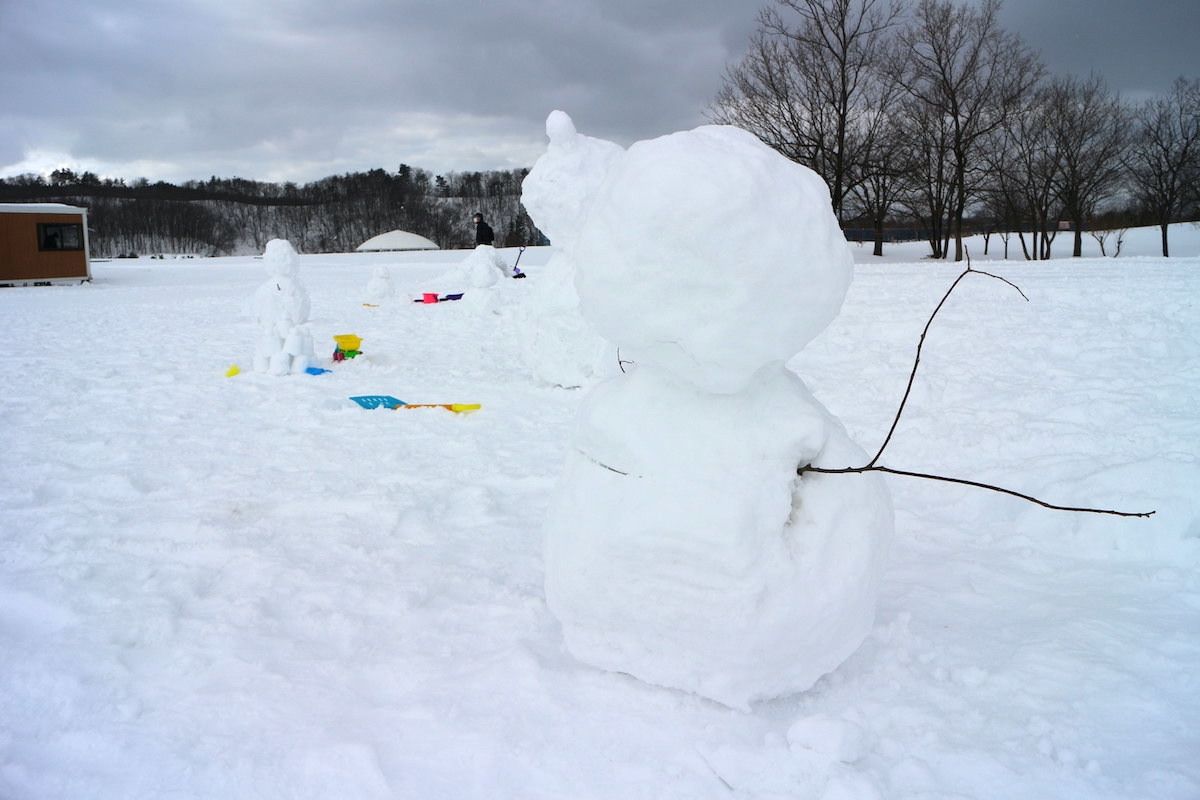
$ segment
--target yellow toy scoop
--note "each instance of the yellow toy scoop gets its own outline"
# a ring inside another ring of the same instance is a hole
[[[458,403],[440,404],[436,403],[416,404],[407,403],[402,405],[396,406],[394,410],[418,408],[443,408],[451,411],[455,413],[469,413],[480,409],[482,404],[476,403]]]

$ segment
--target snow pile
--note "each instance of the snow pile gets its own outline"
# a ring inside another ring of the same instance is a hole
[[[509,267],[494,246],[488,245],[478,245],[459,266],[459,272],[470,286],[479,289],[492,287],[501,279],[509,277]]]
[[[382,302],[390,299],[395,295],[395,290],[388,267],[380,265],[373,268],[372,276],[367,285],[366,290],[367,299],[372,302]]]
[[[606,344],[584,321],[579,312],[572,252],[592,198],[613,163],[624,153],[615,143],[579,134],[567,113],[555,110],[548,116],[545,129],[550,142],[545,154],[539,158],[522,184],[522,202],[537,226],[550,238],[556,252],[532,287],[519,326],[523,360],[534,377],[545,383],[567,387],[579,387],[604,370],[597,363],[605,363]]]
[[[584,402],[564,475],[546,522],[546,591],[572,653],[591,664],[700,694],[733,706],[805,689],[855,651],[871,628],[883,553],[892,530],[891,500],[876,476],[796,476],[799,465],[846,466],[866,461],[840,425],[783,364],[835,318],[850,283],[852,263],[820,179],[737,128],[709,126],[636,144],[615,163],[597,192],[574,248],[583,316],[637,366],[594,387]]]
[[[279,375],[304,372],[315,358],[311,333],[307,327],[310,311],[310,301],[307,291],[298,278],[298,255],[288,240],[276,239],[267,243],[263,258],[269,277],[256,291],[253,300],[253,311],[258,329],[254,357],[254,367],[256,371]]]

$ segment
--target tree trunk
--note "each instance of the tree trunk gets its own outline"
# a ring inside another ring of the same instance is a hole
[[[1161,233],[1162,253],[1164,257],[1169,257],[1168,236],[1168,222],[1162,222],[1160,225]]]
[[[1072,224],[1074,228],[1074,236],[1073,257],[1077,258],[1081,257],[1082,243],[1082,220],[1073,220]]]
[[[874,228],[874,245],[873,256],[883,256],[883,232],[884,228],[882,218],[876,218]]]

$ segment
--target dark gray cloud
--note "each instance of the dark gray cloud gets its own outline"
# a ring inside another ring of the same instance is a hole
[[[252,178],[306,180],[341,171],[409,163],[436,171],[527,166],[543,148],[543,119],[555,107],[571,113],[582,131],[624,143],[700,124],[726,64],[738,57],[754,27],[759,0],[345,0],[173,0],[0,0],[0,169],[7,173],[66,165],[114,175],[175,179],[236,175]],[[1190,40],[1197,32],[1200,3],[1169,0],[1009,0],[1003,20],[1043,51],[1054,71],[1099,71],[1124,92],[1163,89],[1176,74],[1198,71]]]
[[[1082,77],[1093,71],[1102,75],[1111,87],[1130,100],[1137,101],[1166,90],[1174,79],[1182,75],[1192,78],[1200,77],[1200,60],[1195,44],[1200,35],[1200,3],[1196,0],[1010,0],[1002,9],[1001,18],[1006,27],[1019,33],[1029,44],[1040,52],[1050,72]]]

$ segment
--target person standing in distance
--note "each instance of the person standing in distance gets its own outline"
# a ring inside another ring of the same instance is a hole
[[[473,218],[476,228],[476,246],[483,245],[493,245],[494,241],[494,234],[492,228],[485,222],[481,212],[476,212]]]

